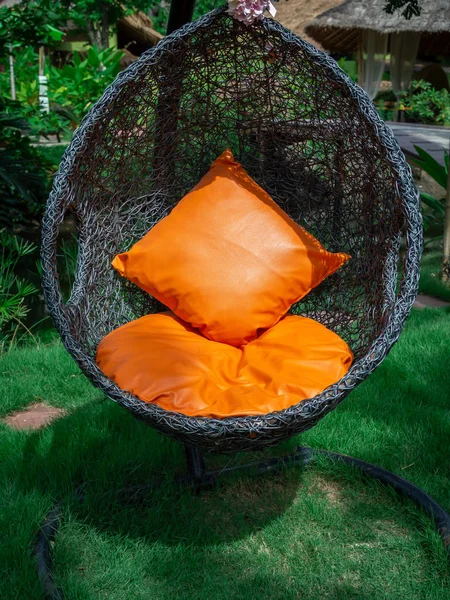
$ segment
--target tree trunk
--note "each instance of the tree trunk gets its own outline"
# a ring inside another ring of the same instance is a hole
[[[89,41],[92,46],[96,46],[100,51],[109,47],[109,17],[108,6],[105,2],[101,4],[102,16],[100,22],[94,22],[90,19],[87,19],[87,25]]]
[[[101,34],[100,30],[96,27],[91,19],[87,19],[87,26],[89,42],[92,46],[97,46],[95,47],[101,48]]]
[[[109,21],[108,6],[104,3],[102,3],[102,11],[101,34],[101,39],[102,49],[105,49],[109,47]]]

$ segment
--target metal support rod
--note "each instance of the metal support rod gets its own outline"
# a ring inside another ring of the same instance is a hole
[[[193,13],[195,5],[195,0],[172,0],[171,5],[167,28],[167,34],[169,34],[192,20]]]
[[[443,246],[443,250],[441,272],[442,277],[443,281],[450,283],[450,167],[448,170],[447,184],[446,197],[446,204],[444,218]],[[449,146],[449,155],[450,153],[450,144]]]
[[[191,475],[195,481],[201,481],[203,478],[206,470],[205,465],[203,458],[198,449],[191,446],[185,445],[185,451],[188,468]]]

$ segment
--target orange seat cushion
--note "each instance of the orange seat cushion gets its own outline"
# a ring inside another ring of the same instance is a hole
[[[352,362],[352,353],[346,343],[336,334],[312,319],[289,315],[250,343],[239,348],[209,340],[171,313],[159,313],[145,316],[120,327],[109,334],[100,342],[97,353],[97,362],[102,371],[122,388],[146,402],[155,403],[164,409],[191,416],[222,417],[266,414],[285,409],[305,399],[313,397],[338,380],[347,372]]]
[[[213,164],[210,170],[201,180],[175,207],[169,215],[158,223],[128,251],[116,256],[112,264],[120,273],[163,303],[177,315],[212,340],[238,346],[255,338],[259,331],[272,326],[300,299],[348,260],[349,256],[343,253],[330,253],[310,234],[294,222],[246,172],[227,149]]]

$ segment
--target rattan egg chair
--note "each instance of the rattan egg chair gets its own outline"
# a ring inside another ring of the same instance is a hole
[[[389,128],[382,122],[368,96],[326,55],[269,18],[248,26],[232,19],[222,7],[170,34],[119,75],[83,121],[64,156],[55,180],[43,222],[42,245],[43,286],[48,309],[67,349],[89,380],[106,394],[149,425],[199,451],[227,453],[268,447],[310,428],[334,408],[381,363],[397,339],[417,293],[422,237],[422,226],[418,195],[407,163]],[[121,389],[101,372],[95,361],[96,346],[107,333],[133,319],[165,309],[150,296],[122,278],[110,267],[113,257],[136,242],[196,184],[223,150],[228,147],[248,172],[294,220],[311,232],[330,250],[347,252],[352,257],[345,269],[338,271],[291,309],[293,313],[311,317],[342,336],[354,353],[354,364],[342,379],[315,397],[269,415],[217,419],[189,417],[143,401]],[[68,302],[63,302],[57,272],[58,229],[69,212],[77,221],[79,250],[75,282]]]
[[[66,348],[92,383],[142,421],[185,444],[188,474],[175,477],[175,482],[199,491],[210,488],[222,474],[247,469],[268,472],[290,464],[305,465],[318,456],[349,464],[413,500],[432,517],[446,547],[450,548],[450,516],[432,497],[399,476],[358,459],[326,451],[300,447],[290,455],[207,470],[201,453],[262,449],[311,428],[340,402],[381,363],[399,336],[417,292],[422,241],[422,225],[418,194],[409,168],[390,130],[383,124],[366,94],[341,71],[334,61],[269,18],[249,27],[232,19],[222,7],[170,34],[117,77],[82,123],[65,154],[54,183],[44,219],[42,245],[43,285],[48,308]],[[342,336],[354,353],[354,362],[345,377],[315,397],[278,412],[265,415],[217,419],[189,417],[143,401],[120,388],[103,374],[95,362],[97,344],[113,329],[143,315],[166,308],[111,269],[111,258],[137,241],[197,183],[223,149],[229,148],[249,173],[293,219],[312,233],[331,251],[345,251],[353,257],[344,268],[334,273],[291,309],[294,313],[311,317]],[[52,572],[52,549],[62,513],[58,502],[48,513],[39,530],[33,550],[38,574],[48,599],[61,600],[65,595],[55,584]],[[57,271],[57,248],[59,229],[68,213],[77,219],[79,250],[75,282],[68,302],[63,302]],[[172,0],[169,31],[191,19],[194,0]],[[159,477],[141,486],[120,490],[120,498],[138,498],[163,482]],[[74,498],[83,500],[78,489]]]

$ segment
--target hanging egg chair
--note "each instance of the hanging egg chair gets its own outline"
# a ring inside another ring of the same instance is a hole
[[[418,194],[410,170],[390,129],[382,122],[368,96],[326,55],[269,18],[248,26],[230,17],[222,7],[170,34],[117,77],[83,121],[64,156],[55,180],[43,222],[42,241],[43,286],[48,309],[66,348],[89,380],[110,398],[159,431],[199,451],[227,453],[268,447],[310,428],[335,407],[380,364],[398,338],[417,293],[422,237],[422,225]],[[160,302],[113,271],[111,261],[160,222],[207,172],[211,164],[227,147],[254,181],[270,195],[290,218],[320,240],[329,252],[346,252],[352,259],[291,307],[290,314],[312,318],[340,336],[353,352],[353,364],[345,375],[319,394],[268,414],[217,418],[190,416],[146,402],[108,378],[95,362],[98,344],[108,333],[133,320],[165,309]],[[78,231],[78,256],[75,281],[69,299],[64,303],[57,274],[57,246],[60,227],[67,215],[74,216]]]

